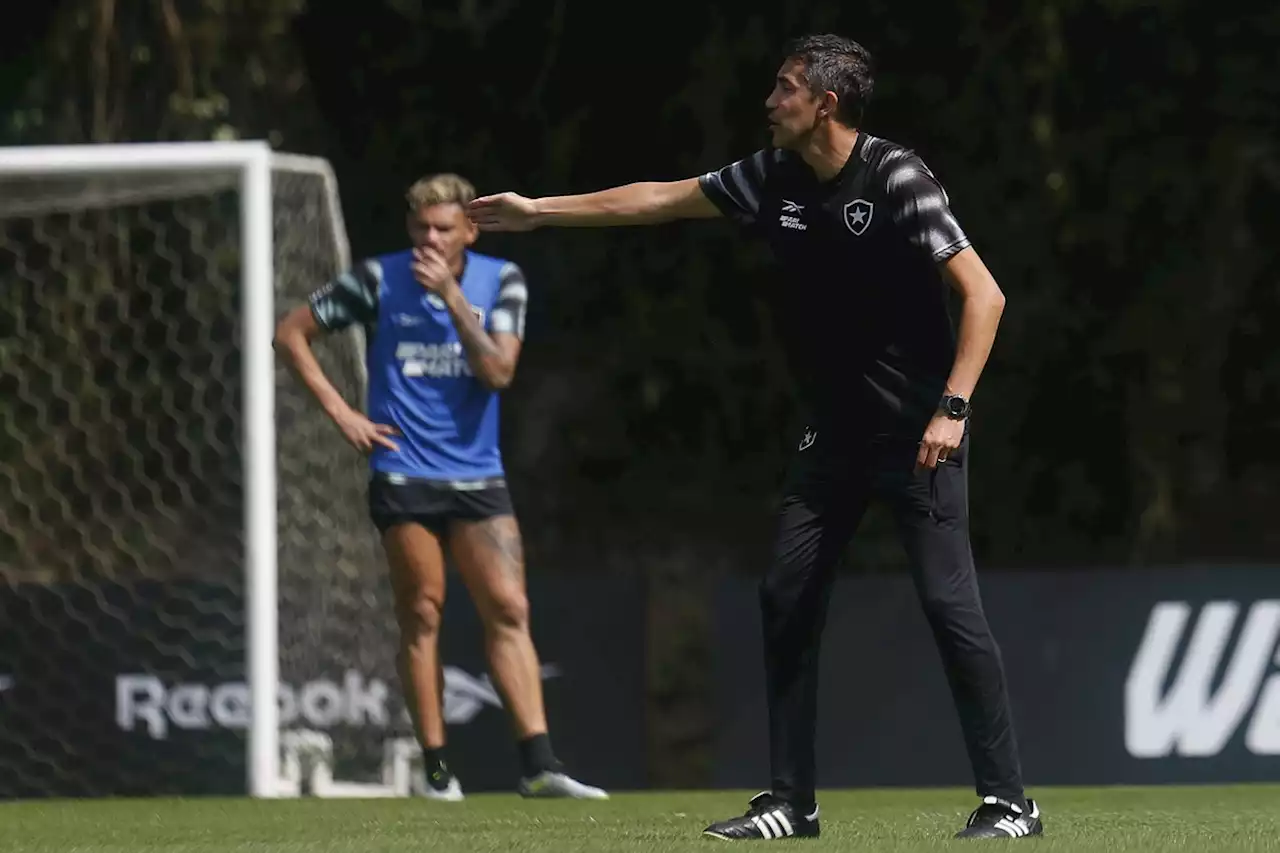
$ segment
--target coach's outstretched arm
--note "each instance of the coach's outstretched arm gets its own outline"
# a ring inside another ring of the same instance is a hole
[[[468,207],[469,216],[483,231],[525,231],[544,226],[575,227],[599,227],[656,224],[684,219],[714,218],[720,215],[720,211],[705,194],[697,177],[672,182],[640,182],[580,195],[554,196],[532,199],[510,192],[476,198]]]

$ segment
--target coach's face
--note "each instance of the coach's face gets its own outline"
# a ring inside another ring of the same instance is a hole
[[[461,205],[449,203],[425,206],[409,214],[407,224],[409,236],[415,248],[429,248],[439,253],[452,266],[461,258],[466,248],[474,243],[478,235],[478,229],[466,214]]]
[[[805,80],[803,62],[790,58],[781,67],[776,77],[774,87],[766,102],[772,144],[778,148],[800,148],[824,119],[834,113],[834,94],[829,92],[820,97],[814,94]]]

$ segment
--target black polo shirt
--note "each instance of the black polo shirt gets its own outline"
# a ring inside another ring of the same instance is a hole
[[[779,333],[815,425],[829,425],[847,433],[920,437],[940,400],[955,357],[955,337],[939,265],[971,244],[949,209],[946,191],[916,153],[888,141],[860,132],[848,162],[837,176],[823,183],[796,153],[768,148],[699,178],[704,193],[726,215],[769,243],[781,273],[771,295]]]

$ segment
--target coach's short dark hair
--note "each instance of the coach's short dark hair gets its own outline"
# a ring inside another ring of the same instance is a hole
[[[835,34],[817,34],[796,38],[787,45],[785,57],[803,62],[805,81],[814,94],[820,96],[827,91],[834,92],[839,100],[835,118],[846,126],[857,127],[862,120],[866,107],[870,102],[874,86],[873,60],[869,51],[857,42]]]

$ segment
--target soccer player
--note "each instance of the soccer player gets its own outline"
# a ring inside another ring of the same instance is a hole
[[[1001,656],[982,608],[969,541],[967,487],[970,401],[994,341],[1005,298],[954,217],[941,184],[913,151],[859,130],[874,85],[871,58],[863,46],[837,35],[814,35],[790,43],[766,104],[772,145],[704,176],[678,181],[636,183],[588,194],[530,199],[509,192],[476,199],[468,209],[481,230],[526,230],[540,226],[611,226],[727,216],[770,245],[783,274],[771,293],[775,318],[808,411],[780,506],[773,561],[760,586],[768,699],[772,788],[752,800],[745,815],[711,825],[705,833],[725,839],[773,839],[819,835],[815,782],[815,725],[819,644],[836,563],[871,499],[887,500],[901,531],[917,591],[945,667],[981,800],[959,836],[1023,838],[1043,833],[1038,807],[1024,793]],[[957,338],[947,306],[947,284],[963,302]]]
[[[427,797],[451,801],[463,799],[461,785],[445,763],[441,667],[437,649],[446,578],[444,549],[446,545],[483,621],[489,665],[516,729],[522,773],[517,790],[526,797],[606,798],[605,792],[566,776],[552,750],[544,712],[539,660],[530,636],[521,537],[507,488],[499,442],[499,394],[513,379],[522,345],[527,294],[525,278],[516,264],[470,250],[478,235],[464,208],[476,196],[471,184],[457,175],[441,174],[418,180],[407,192],[410,249],[365,260],[316,291],[280,321],[275,346],[352,445],[370,456],[369,509],[387,554],[400,638],[398,660],[405,697],[424,755]],[[327,380],[311,349],[313,338],[359,323],[367,334],[368,417],[352,407]]]

